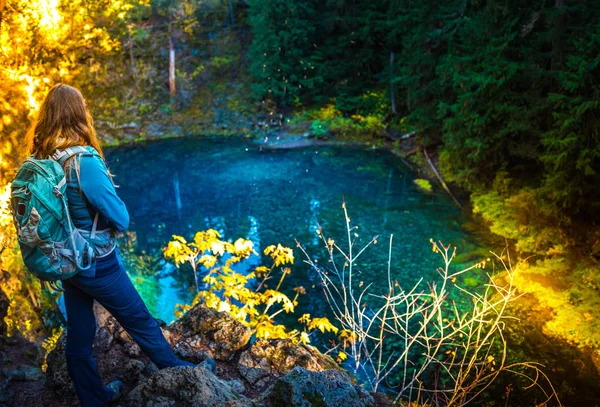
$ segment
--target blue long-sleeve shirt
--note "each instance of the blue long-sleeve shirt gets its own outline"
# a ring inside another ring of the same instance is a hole
[[[85,146],[92,155],[83,154],[75,158],[80,162],[79,181],[74,170],[67,174],[67,187],[66,194],[69,206],[69,211],[75,228],[91,231],[95,214],[99,212],[97,230],[112,229],[123,231],[128,228],[130,219],[126,206],[117,194],[114,185],[109,177],[107,167],[98,152],[92,146]],[[95,262],[88,270],[82,271],[80,275],[91,277],[95,276]]]

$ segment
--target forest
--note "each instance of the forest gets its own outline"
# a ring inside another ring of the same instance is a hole
[[[46,289],[23,265],[11,210],[11,181],[28,155],[24,140],[49,90],[59,82],[74,86],[84,95],[101,142],[134,222],[118,242],[129,277],[153,312],[162,308],[175,321],[169,325],[176,344],[200,306],[225,315],[248,331],[246,341],[225,356],[215,351],[218,374],[244,358],[247,341],[259,350],[279,346],[260,341],[281,340],[297,346],[313,345],[327,362],[309,371],[342,366],[361,384],[356,406],[387,404],[360,391],[388,394],[390,405],[595,405],[600,369],[600,2],[589,0],[449,0],[416,2],[407,0],[0,0],[0,237],[1,243],[0,354],[16,358],[15,338],[37,348],[35,366],[43,378],[65,335],[66,320],[59,292]],[[22,405],[26,389],[54,398],[48,384],[18,379],[5,361],[0,376],[0,406]],[[171,270],[179,293],[173,304],[160,302],[166,270]],[[267,391],[242,374],[246,390],[236,392],[257,404],[256,394]],[[365,286],[384,294],[371,294],[375,311],[361,305]],[[281,399],[272,391],[266,405],[302,405]],[[531,375],[540,377],[533,397],[524,390]],[[358,260],[362,247],[386,252]],[[422,278],[436,281],[419,288],[413,274],[423,270]],[[518,367],[530,370],[525,375],[506,376]],[[376,277],[351,277],[369,268]],[[152,393],[132,382],[125,389]],[[526,321],[511,328],[514,315]],[[416,329],[431,321],[431,331]],[[178,400],[176,405],[206,405]],[[339,273],[340,287],[329,276]],[[67,404],[58,397],[50,406]]]

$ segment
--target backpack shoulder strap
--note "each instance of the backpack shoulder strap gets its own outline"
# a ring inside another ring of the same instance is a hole
[[[91,156],[97,155],[96,156],[100,157],[97,151],[92,147],[89,149],[83,146],[73,146],[67,148],[63,150],[56,150],[50,158],[56,161],[63,167],[65,162],[71,157],[75,155],[80,154]],[[97,225],[99,218],[99,213],[97,210],[92,223],[91,238],[94,239],[96,235]],[[66,183],[66,177],[64,177],[61,182],[61,185],[58,186],[62,188],[62,184]]]
[[[57,162],[64,167],[64,163],[70,158],[75,155],[80,154],[93,155],[89,150],[82,146],[73,146],[67,148],[63,150],[57,150],[49,157]]]

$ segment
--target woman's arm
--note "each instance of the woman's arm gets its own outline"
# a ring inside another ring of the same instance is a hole
[[[80,184],[82,191],[92,206],[110,221],[118,231],[123,231],[128,228],[130,219],[127,209],[123,201],[118,197],[113,184],[108,175],[108,171],[102,159],[95,156],[81,156],[80,167]]]

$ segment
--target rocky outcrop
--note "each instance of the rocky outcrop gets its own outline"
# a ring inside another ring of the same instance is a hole
[[[322,371],[328,369],[339,369],[337,364],[330,356],[321,354],[316,348],[308,345],[294,344],[289,340],[258,340],[251,347],[241,353],[238,362],[238,369],[241,376],[250,384],[261,390],[267,385],[271,384],[275,380],[291,371],[294,367],[299,366],[312,371]]]
[[[193,367],[180,367],[163,369],[150,377],[147,381],[139,385],[129,393],[123,404],[127,406],[146,407],[170,406],[183,407],[201,407],[252,406],[251,402],[245,397],[234,390],[231,386],[217,378],[211,371],[201,366]]]
[[[6,335],[7,331],[7,326],[4,320],[8,312],[8,308],[10,303],[7,296],[6,295],[2,289],[0,289],[0,337],[4,337]]]
[[[311,346],[294,344],[289,340],[257,340],[250,344],[251,334],[249,329],[226,314],[217,312],[201,304],[195,306],[176,322],[163,328],[164,334],[180,358],[196,363],[197,367],[181,367],[158,370],[127,333],[109,313],[96,304],[94,309],[98,325],[93,350],[97,365],[104,382],[120,379],[125,385],[121,407],[213,406],[236,407],[279,406],[282,400],[304,406],[374,406],[373,398],[361,388],[352,383],[350,376],[338,367],[334,360]],[[66,338],[64,334],[47,358],[46,398],[57,401],[44,406],[77,405],[77,398],[67,371],[64,350]],[[341,400],[344,404],[334,404]]]
[[[18,332],[13,336],[7,337],[7,326],[4,320],[8,312],[9,301],[5,293],[0,288],[0,406],[11,405],[29,405],[28,401],[37,397],[43,385],[43,380],[45,376],[40,367],[43,360],[43,350],[40,344],[32,342],[25,338]]]
[[[210,357],[222,361],[230,359],[234,353],[242,348],[249,342],[251,335],[250,329],[237,321],[228,314],[218,312],[200,304],[190,310],[181,318],[169,327],[169,331],[175,335],[175,352],[182,358],[195,362]]]
[[[353,384],[350,376],[346,373],[337,369],[323,371],[319,372],[311,371],[301,367],[295,367],[292,371],[278,380],[260,400],[257,404],[261,406],[294,407],[300,406],[305,407],[311,406],[328,407],[375,407],[375,399],[361,387]]]

